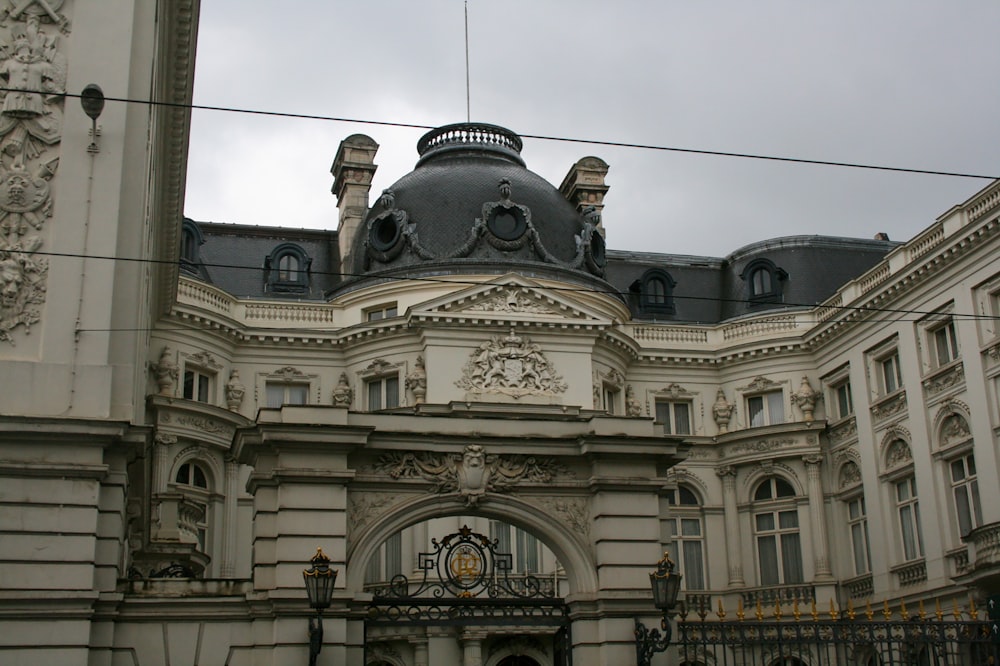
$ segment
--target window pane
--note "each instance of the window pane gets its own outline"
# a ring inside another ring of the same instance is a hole
[[[398,376],[394,376],[385,378],[385,404],[387,408],[393,408],[399,406],[399,381]]]
[[[868,571],[865,546],[863,525],[859,522],[851,525],[851,534],[855,574],[860,575]]]
[[[758,537],[758,552],[760,567],[761,585],[775,585],[779,584],[779,579],[776,542],[774,536],[769,536],[765,537]]]
[[[775,529],[774,514],[770,513],[765,514],[756,514],[756,527],[758,531],[770,531]]]
[[[267,384],[265,389],[266,397],[266,403],[268,408],[278,408],[283,404],[284,398],[284,385]]]
[[[209,379],[207,376],[198,374],[198,395],[197,400],[203,402],[208,402],[209,398]]]
[[[676,427],[675,430],[676,434],[691,434],[689,414],[689,406],[685,403],[674,403],[674,409],[675,423]]]
[[[767,401],[768,423],[772,424],[783,423],[784,419],[783,406],[784,408],[783,397],[783,393],[779,391],[766,394]]]
[[[305,405],[308,401],[308,386],[304,385],[289,385],[287,391],[288,395],[287,400],[288,404],[297,405]]]
[[[682,519],[681,524],[682,536],[701,536],[701,523],[699,519]]]
[[[684,567],[683,580],[687,589],[698,590],[705,589],[704,570],[702,554],[702,543],[699,541],[685,541],[683,544],[683,565]]]
[[[796,511],[783,511],[779,513],[779,525],[781,529],[790,529],[798,527],[798,517]]]
[[[664,424],[664,434],[671,434],[670,426],[671,416],[670,411],[671,405],[669,402],[657,401],[655,404],[655,422]]]
[[[784,578],[783,583],[799,583],[804,580],[799,535],[798,533],[781,534],[782,562],[782,567]]]
[[[952,461],[951,466],[952,481],[957,482],[963,480],[965,477],[965,465],[963,459]]]
[[[795,491],[791,484],[782,479],[773,479],[776,489],[776,497],[795,497]]]
[[[954,497],[955,501],[960,533],[962,536],[966,536],[972,529],[972,517],[967,488],[963,485],[954,489]]]
[[[387,539],[385,543],[385,568],[386,580],[390,579],[394,576],[402,573],[402,534],[398,532]]]
[[[750,424],[751,427],[758,427],[764,425],[764,413],[763,398],[758,396],[749,398],[747,402]]]
[[[908,505],[899,508],[899,512],[903,544],[904,556],[905,560],[911,560],[917,558],[917,541],[913,516],[912,507]]]
[[[382,408],[382,381],[378,380],[368,382],[368,408],[371,412]]]

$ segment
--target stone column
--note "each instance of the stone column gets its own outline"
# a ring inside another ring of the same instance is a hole
[[[813,550],[815,573],[817,579],[828,579],[832,578],[830,563],[828,542],[822,486],[820,474],[821,455],[803,457],[807,473],[809,509],[813,544]]]
[[[222,578],[231,578],[235,576],[236,560],[236,542],[238,518],[238,490],[239,463],[228,459],[225,464],[223,537],[222,560],[220,574]]]
[[[724,516],[726,531],[726,550],[729,575],[729,587],[745,587],[745,582],[743,576],[741,555],[742,549],[736,491],[736,470],[731,466],[727,466],[715,471],[722,480],[723,492]]]
[[[153,451],[153,468],[152,472],[153,480],[153,486],[152,491],[153,495],[167,492],[168,476],[169,476],[168,447],[171,445],[176,444],[177,440],[175,436],[159,433],[157,433],[154,440]]]
[[[463,632],[461,640],[463,645],[463,666],[482,666],[482,641],[485,637],[485,634],[478,632]]]
[[[429,666],[428,655],[428,643],[426,637],[422,637],[415,639],[411,639],[411,643],[414,651],[414,666]]]

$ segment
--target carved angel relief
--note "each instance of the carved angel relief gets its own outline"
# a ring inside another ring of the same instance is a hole
[[[43,245],[42,232],[45,223],[52,214],[52,194],[50,184],[59,164],[55,146],[60,142],[63,99],[66,76],[66,60],[60,49],[60,32],[68,34],[68,19],[58,12],[65,0],[4,0],[0,9],[0,63],[0,257],[0,340],[14,344],[12,330],[21,325],[30,333],[30,327],[41,319],[39,305],[45,301],[48,262],[33,254]]]
[[[510,334],[502,338],[494,335],[490,341],[482,344],[471,355],[463,370],[463,377],[456,382],[456,386],[472,391],[490,393],[499,393],[517,397],[530,394],[541,395],[552,395],[566,391],[567,385],[554,369],[537,344],[532,343],[529,338],[518,336],[512,328]]]
[[[461,454],[409,453],[392,453],[382,456],[374,467],[377,472],[387,474],[394,479],[422,479],[434,483],[433,493],[458,493],[464,497],[467,506],[475,508],[488,492],[507,492],[520,482],[548,483],[558,474],[568,472],[553,460],[519,455],[508,456],[487,454],[481,445],[467,445]]]
[[[516,312],[538,314],[556,314],[555,310],[540,303],[530,296],[530,292],[522,288],[514,287],[508,287],[506,290],[490,298],[475,303],[465,310],[470,311],[497,312]]]

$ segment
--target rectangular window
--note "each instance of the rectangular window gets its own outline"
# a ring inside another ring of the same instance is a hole
[[[904,560],[909,561],[923,557],[924,551],[920,521],[919,508],[917,499],[915,478],[911,477],[896,483],[895,487],[903,550]]]
[[[801,583],[804,579],[798,525],[798,515],[796,510],[789,510],[755,514],[755,522],[761,585],[772,585]]]
[[[950,319],[947,323],[931,331],[936,358],[937,366],[943,366],[957,359],[959,355],[954,321]]]
[[[747,411],[749,423],[749,427],[757,427],[767,425],[784,423],[784,404],[782,391],[775,391],[753,396],[747,398]]]
[[[396,317],[398,313],[397,303],[391,303],[382,305],[366,310],[365,311],[365,320],[369,322],[374,322],[389,318]]]
[[[206,403],[210,402],[213,376],[196,369],[190,369],[186,368],[184,374],[183,397],[187,399]]]
[[[899,356],[897,352],[879,360],[881,374],[883,394],[887,395],[894,392],[902,387],[902,380]]]
[[[515,528],[517,539],[517,555],[516,570],[522,573],[537,573],[539,570],[539,545],[537,539],[531,534],[520,529]]]
[[[399,380],[398,375],[391,375],[369,380],[366,383],[368,402],[368,411],[374,411],[385,409],[394,408],[399,406]]]
[[[844,381],[832,387],[833,392],[836,399],[836,417],[839,419],[845,418],[853,414],[853,402],[851,390],[851,386],[849,381]]]
[[[662,424],[664,434],[691,434],[691,404],[687,402],[677,402],[661,401],[657,400],[655,404],[655,419],[658,424]]]
[[[974,456],[970,453],[949,463],[952,489],[958,521],[960,535],[964,537],[975,528],[983,524],[982,510],[978,490],[978,484]]]
[[[612,415],[618,413],[617,405],[619,400],[620,392],[616,387],[605,385],[603,393],[604,401],[604,408],[607,413]]]
[[[870,572],[870,550],[868,528],[864,497],[848,501],[848,522],[850,530],[855,574],[862,575]]]
[[[538,573],[540,569],[540,544],[535,536],[525,531],[500,521],[490,521],[490,538],[496,541],[496,553],[511,555],[511,573]],[[502,564],[498,564],[498,569],[502,568]]]
[[[685,590],[706,590],[702,525],[701,519],[697,517],[672,518],[668,522],[671,540],[667,549],[683,574],[682,584]]]
[[[306,384],[300,384],[276,382],[267,382],[265,386],[266,402],[268,408],[278,408],[284,405],[304,405],[308,403],[309,386]]]

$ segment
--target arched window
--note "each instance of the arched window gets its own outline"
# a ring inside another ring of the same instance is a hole
[[[187,533],[197,541],[199,552],[208,553],[208,544],[210,501],[209,491],[210,487],[209,478],[204,468],[196,462],[190,460],[178,466],[174,481],[185,496],[185,505],[179,512],[179,528],[182,534]]]
[[[266,287],[268,291],[276,293],[290,293],[301,294],[309,291],[309,272],[311,264],[311,259],[299,245],[292,243],[283,243],[274,248],[271,253],[265,260],[265,271]]]
[[[687,486],[679,485],[677,489],[666,492],[667,501],[670,506],[669,518],[667,522],[671,540],[668,545],[668,551],[683,573],[682,584],[686,590],[703,590],[707,588],[705,560],[704,525],[701,502],[696,494]]]
[[[771,261],[767,259],[755,259],[745,266],[740,276],[747,285],[747,299],[751,305],[762,303],[778,303],[782,301],[783,283],[789,276],[783,269],[779,268]]]
[[[804,579],[799,529],[798,509],[793,499],[796,494],[790,483],[778,477],[769,477],[760,483],[754,493],[754,531],[756,540],[759,577],[761,586],[801,583]]]
[[[645,272],[639,281],[639,301],[640,311],[644,313],[651,313],[674,314],[675,310],[673,291],[676,282],[667,272],[660,269],[650,269]]]
[[[184,463],[178,469],[175,479],[176,483],[204,489],[208,489],[207,477],[203,468],[195,463]]]

